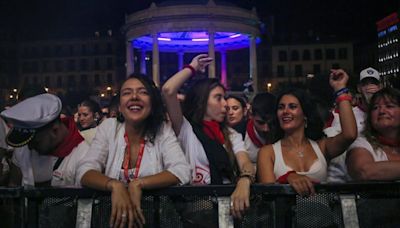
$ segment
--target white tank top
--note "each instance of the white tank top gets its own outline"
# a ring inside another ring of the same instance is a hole
[[[306,172],[295,172],[301,175],[305,175],[317,181],[321,182],[325,182],[327,177],[327,162],[318,145],[315,141],[308,139],[313,149],[316,154],[318,159],[311,165],[310,169]],[[277,179],[288,172],[293,170],[292,168],[287,166],[284,161],[282,154],[281,140],[273,144],[273,148],[275,156],[274,169],[274,174]]]

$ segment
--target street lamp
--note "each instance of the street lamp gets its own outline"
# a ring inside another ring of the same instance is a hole
[[[267,83],[267,91],[270,92],[272,87],[272,83]]]
[[[111,91],[112,89],[109,85],[106,89],[107,91]]]

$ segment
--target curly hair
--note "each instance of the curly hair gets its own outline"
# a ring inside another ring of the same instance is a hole
[[[161,94],[159,88],[155,84],[148,76],[141,74],[132,74],[123,82],[119,91],[121,91],[123,84],[129,80],[133,79],[137,79],[143,84],[147,91],[150,97],[151,105],[151,111],[150,115],[146,118],[144,127],[144,131],[142,137],[147,137],[151,143],[154,143],[155,138],[157,134],[161,128],[162,124],[167,120],[166,115],[165,107],[162,100]],[[125,122],[121,112],[117,119],[120,122]]]
[[[372,124],[371,113],[374,109],[376,103],[382,99],[392,102],[398,105],[400,105],[400,91],[397,89],[388,87],[383,89],[382,89],[374,94],[372,97],[368,106],[368,113],[367,118],[365,124],[365,128],[363,132],[363,133],[368,141],[369,142],[370,142],[374,149],[378,148],[380,145],[377,139],[379,132],[374,128]]]
[[[307,119],[307,126],[305,129],[305,136],[310,139],[314,140],[318,140],[324,137],[323,128],[324,124],[322,119],[317,110],[317,106],[312,103],[312,96],[304,90],[295,88],[290,88],[283,91],[277,96],[277,100],[276,109],[277,111],[281,98],[285,95],[291,95],[297,98],[303,111],[304,115]],[[277,130],[277,139],[282,139],[285,133],[278,123]],[[279,121],[276,116],[276,121],[280,122]]]

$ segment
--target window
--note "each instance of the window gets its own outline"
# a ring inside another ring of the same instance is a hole
[[[309,50],[307,49],[303,51],[303,60],[310,60],[311,59],[311,55]]]
[[[46,86],[50,87],[51,86],[50,82],[50,78],[51,77],[47,76],[45,78],[45,86]]]
[[[47,60],[43,60],[42,63],[42,72],[48,72],[49,71],[48,66],[48,61]]]
[[[107,54],[112,54],[113,52],[112,44],[111,43],[107,43]]]
[[[285,70],[284,66],[280,65],[278,65],[277,68],[277,77],[284,77],[285,75]]]
[[[68,87],[75,87],[76,85],[75,76],[73,75],[69,75],[68,78]]]
[[[287,61],[287,52],[285,51],[279,51],[278,55],[279,61]]]
[[[112,84],[113,82],[113,76],[110,72],[108,75],[107,73],[107,82],[108,84]]]
[[[294,61],[298,61],[299,59],[299,52],[297,50],[293,50],[291,53],[291,60]]]
[[[69,47],[69,55],[73,56],[74,54],[74,47],[75,46],[71,45]]]
[[[88,70],[88,60],[86,59],[81,59],[80,62],[80,70],[84,71],[87,70]]]
[[[76,70],[76,66],[75,66],[76,64],[74,59],[69,59],[67,65],[68,72],[69,71],[74,71]]]
[[[302,77],[303,76],[303,72],[302,65],[295,65],[295,77]]]
[[[113,69],[113,63],[112,58],[107,58],[107,69],[109,70]]]
[[[95,74],[94,77],[94,82],[96,86],[100,86],[100,76],[97,74]]]
[[[313,67],[313,71],[314,75],[317,75],[321,73],[321,65],[319,64],[314,64]]]
[[[89,85],[88,84],[88,79],[87,81],[88,77],[88,76],[84,74],[80,76],[80,80],[82,85],[85,86]]]
[[[96,44],[94,45],[93,54],[97,55],[98,53],[99,55],[99,48],[98,44]]]
[[[326,59],[331,60],[335,59],[336,58],[335,54],[335,50],[333,49],[326,49]]]
[[[60,87],[58,88],[62,87],[62,76],[58,76],[57,81],[57,87]]]
[[[99,70],[100,69],[100,65],[99,60],[100,59],[96,58],[94,60],[94,70]]]
[[[85,44],[82,44],[81,49],[81,53],[82,55],[86,55],[87,53],[87,48]]]
[[[63,71],[63,65],[61,61],[60,60],[56,60],[55,63],[55,68],[57,72],[59,72]]]
[[[315,60],[322,60],[322,50],[320,49],[316,49],[314,52]]]
[[[339,48],[338,53],[338,58],[341,59],[347,59],[347,49],[345,48]]]

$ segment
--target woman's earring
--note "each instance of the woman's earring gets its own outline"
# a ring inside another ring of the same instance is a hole
[[[307,127],[307,118],[305,116],[304,120],[305,124],[304,125],[306,129]]]

